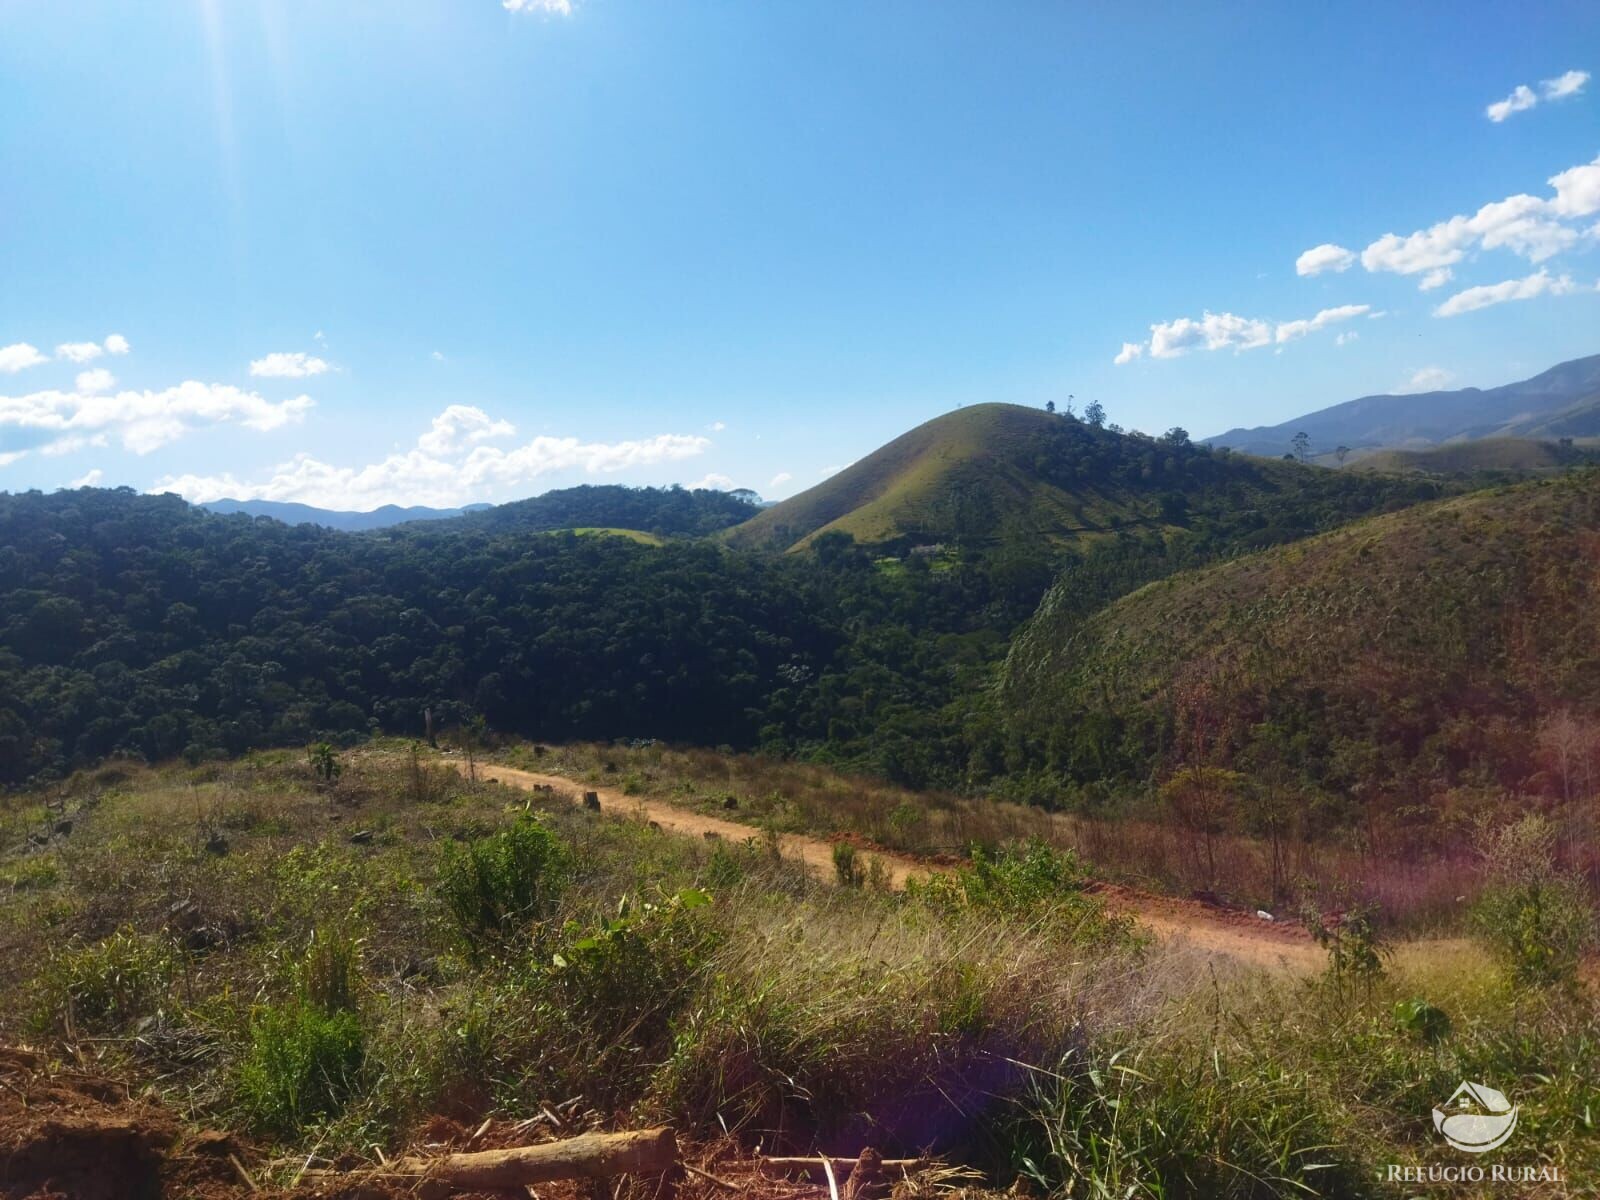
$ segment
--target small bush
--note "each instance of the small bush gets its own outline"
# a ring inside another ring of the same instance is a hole
[[[1555,829],[1544,817],[1532,814],[1479,838],[1489,882],[1473,910],[1473,924],[1490,952],[1503,963],[1514,982],[1520,985],[1566,985],[1574,983],[1583,954],[1595,937],[1595,913],[1580,880],[1560,870],[1555,863]]]
[[[286,1003],[261,1009],[251,1022],[249,1051],[239,1069],[238,1092],[242,1107],[252,1127],[290,1137],[318,1118],[337,1113],[355,1090],[364,1060],[365,1036],[359,1015],[347,1010],[329,1011],[298,998]]]
[[[1181,1054],[1168,1057],[1091,1050],[1071,1053],[1054,1070],[1039,1073],[1031,1097],[1021,1105],[1026,1117],[1001,1135],[1010,1144],[1015,1166],[1053,1195],[1070,1199],[1138,1196],[1273,1197],[1285,1195],[1362,1195],[1363,1178],[1339,1143],[1336,1114],[1327,1113],[1305,1082],[1266,1062],[1233,1062],[1219,1055]]]
[[[239,1069],[238,1090],[242,1106],[253,1126],[284,1135],[294,1135],[312,1120],[339,1112],[356,1087],[365,1060],[366,1034],[357,1004],[360,976],[359,945],[340,934],[317,931],[295,972],[296,994],[289,1001],[260,1009],[251,1020],[249,1050]]]
[[[837,881],[842,886],[855,888],[862,886],[864,879],[861,865],[855,847],[847,842],[837,842],[832,845],[832,860]]]
[[[475,954],[489,942],[550,915],[558,898],[571,863],[567,848],[538,817],[523,814],[510,828],[461,846],[447,846],[439,880],[440,893],[460,937]]]
[[[171,948],[163,941],[142,936],[125,927],[97,944],[71,946],[52,953],[40,977],[35,1025],[42,1029],[107,1030],[123,1028],[134,1019],[158,1013],[166,998],[175,965]]]

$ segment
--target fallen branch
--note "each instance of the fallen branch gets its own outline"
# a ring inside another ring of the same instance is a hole
[[[463,1190],[514,1189],[534,1184],[567,1179],[603,1179],[622,1174],[659,1175],[669,1172],[677,1162],[676,1137],[669,1127],[618,1133],[590,1133],[556,1142],[508,1149],[455,1153],[437,1157],[409,1156],[391,1165],[383,1174],[425,1180]]]

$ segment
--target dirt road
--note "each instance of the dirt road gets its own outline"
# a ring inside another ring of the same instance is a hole
[[[1319,970],[1326,962],[1324,954],[1298,926],[1264,920],[1254,915],[1220,909],[1196,901],[1159,896],[1115,885],[1102,885],[1094,890],[1115,910],[1128,913],[1162,939],[1265,966],[1296,970]],[[628,795],[616,789],[578,782],[568,778],[480,762],[474,766],[479,777],[527,790],[546,787],[579,803],[583,792],[595,791],[604,812],[651,821],[663,830],[688,837],[719,837],[737,843],[760,835],[755,828],[736,821],[709,816],[666,801]],[[832,842],[814,835],[784,834],[780,846],[785,857],[799,858],[818,879],[830,882],[834,877]],[[950,869],[909,857],[876,851],[861,851],[862,856],[880,861],[894,887],[903,888],[908,879]],[[454,767],[465,773],[469,764],[451,759]]]

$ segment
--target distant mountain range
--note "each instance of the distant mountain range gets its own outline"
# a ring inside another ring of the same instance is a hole
[[[223,499],[198,506],[212,511],[225,514],[242,513],[253,516],[267,517],[289,524],[312,524],[350,532],[373,530],[407,522],[449,518],[493,507],[488,504],[477,504],[459,508],[440,509],[421,506],[406,507],[387,505],[367,512],[328,510],[298,503],[255,500]]]
[[[1331,455],[1340,445],[1354,452],[1368,448],[1419,449],[1441,444],[1491,438],[1579,438],[1600,436],[1600,354],[1563,363],[1529,379],[1489,389],[1469,388],[1398,395],[1388,394],[1365,396],[1271,426],[1236,428],[1205,440],[1210,444],[1257,455],[1278,456],[1291,452],[1291,440],[1299,431],[1307,434],[1313,456]]]

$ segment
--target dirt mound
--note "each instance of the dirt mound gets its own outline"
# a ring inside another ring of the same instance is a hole
[[[161,1107],[130,1096],[123,1085],[81,1072],[48,1070],[42,1056],[29,1050],[0,1047],[0,1197],[4,1200],[150,1200],[179,1196],[208,1200],[230,1200],[250,1193],[235,1164],[236,1146],[225,1134],[205,1134],[185,1139],[172,1115]]]

